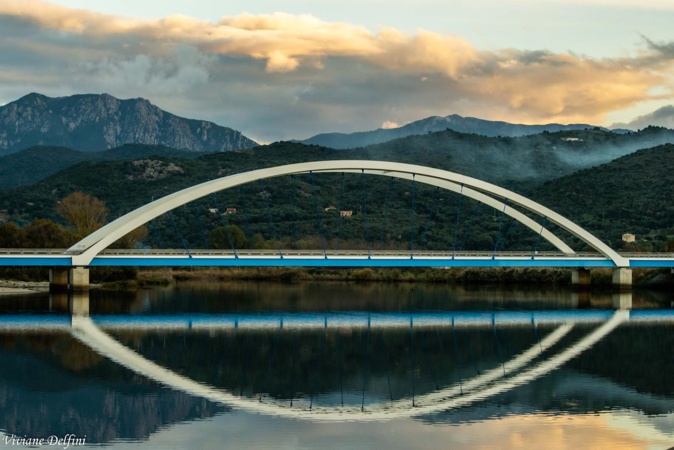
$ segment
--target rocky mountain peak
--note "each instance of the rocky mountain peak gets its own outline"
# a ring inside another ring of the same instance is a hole
[[[31,93],[0,108],[0,153],[10,153],[35,145],[63,146],[82,151],[99,151],[127,144],[140,144],[163,145],[174,148],[200,152],[226,151],[254,147],[256,143],[235,130],[209,122],[183,118],[164,111],[146,99],[140,98],[121,100],[107,94],[85,94],[56,98],[52,98],[36,93]]]

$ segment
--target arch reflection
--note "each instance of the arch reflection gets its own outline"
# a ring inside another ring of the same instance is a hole
[[[576,322],[583,321],[582,315],[573,320],[570,316],[554,325],[548,334],[539,337],[529,346],[520,346],[513,356],[499,361],[492,358],[490,366],[477,371],[477,375],[459,377],[458,382],[439,385],[427,391],[415,391],[414,315],[409,315],[409,331],[402,328],[399,322],[368,316],[367,328],[362,326],[360,332],[365,334],[365,358],[357,376],[362,376],[363,393],[361,402],[352,399],[344,403],[344,390],[340,402],[312,395],[309,402],[306,395],[301,401],[273,396],[263,390],[244,394],[242,384],[240,389],[216,387],[193,379],[152,360],[123,344],[101,328],[88,314],[87,298],[72,302],[72,332],[75,337],[98,353],[135,372],[164,385],[183,392],[251,412],[283,417],[324,421],[365,420],[385,420],[431,414],[465,406],[509,391],[550,373],[590,348],[620,325],[630,319],[630,311],[623,309],[608,313],[595,328],[575,339],[570,336]],[[410,388],[407,395],[365,403],[365,387],[367,383],[368,367],[377,351],[372,348],[372,328],[397,330],[404,334],[409,333],[410,352]],[[490,321],[478,321],[471,326],[485,327],[488,334],[493,332],[499,356],[503,356],[499,346],[499,327],[508,323],[498,323],[492,313]],[[456,314],[428,325],[426,329],[437,330],[443,324],[446,332],[455,334],[459,326],[466,327],[465,323],[457,324]],[[322,345],[325,345],[328,330],[336,335],[353,333],[353,327],[333,326],[324,315]],[[267,327],[266,332],[275,331],[279,336],[284,330],[284,323],[281,319],[277,330]],[[535,313],[527,313],[531,318],[532,329],[537,333]],[[285,321],[285,332],[293,332],[291,321]],[[295,326],[308,325],[306,316],[304,321],[298,321]],[[210,329],[217,339],[217,327],[211,325]],[[235,320],[234,332],[238,330],[240,322]],[[313,376],[314,382],[320,371],[316,370]],[[424,331],[424,325],[422,320],[418,326]],[[296,340],[299,335],[295,333],[290,340]],[[253,340],[249,334],[242,339]],[[455,350],[459,346],[454,338]],[[340,385],[344,381],[340,374]]]

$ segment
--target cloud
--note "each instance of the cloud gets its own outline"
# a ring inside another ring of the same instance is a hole
[[[541,4],[545,2],[553,4],[567,5],[569,4],[592,5],[640,9],[647,9],[670,10],[674,9],[674,3],[670,1],[656,0],[547,0],[543,1],[539,0],[510,0],[514,2]]]
[[[640,116],[633,120],[627,123],[617,123],[610,126],[613,128],[624,128],[634,130],[644,129],[650,125],[666,127],[667,128],[674,129],[674,105],[668,105],[658,109],[652,113]]]
[[[157,19],[137,19],[68,8],[38,0],[3,0],[0,5],[0,101],[13,100],[6,97],[23,89],[61,95],[82,92],[109,92],[115,96],[146,97],[172,112],[213,120],[256,134],[259,140],[293,138],[324,131],[350,131],[375,128],[384,122],[405,123],[431,115],[458,114],[529,123],[558,122],[601,123],[608,112],[628,108],[646,100],[672,98],[673,92],[671,73],[674,63],[674,43],[646,41],[638,55],[607,59],[595,59],[568,53],[554,53],[544,50],[523,51],[514,49],[480,50],[461,37],[420,30],[413,34],[386,27],[374,32],[354,24],[323,21],[315,16],[280,13],[261,15],[243,14],[209,22],[178,15]]]

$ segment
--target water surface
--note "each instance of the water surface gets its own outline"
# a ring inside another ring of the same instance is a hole
[[[564,289],[531,289],[492,287],[449,287],[445,285],[329,283],[278,284],[270,283],[185,283],[174,287],[139,291],[134,293],[92,291],[88,297],[41,294],[0,298],[0,429],[4,435],[30,438],[73,435],[86,438],[87,445],[105,444],[114,448],[602,448],[669,448],[674,446],[674,382],[672,293],[638,292],[628,296],[609,293],[577,293]],[[163,370],[155,379],[146,371]],[[142,362],[129,363],[135,353]]]

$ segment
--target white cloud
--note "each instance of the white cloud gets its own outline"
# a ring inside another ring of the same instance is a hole
[[[384,129],[388,129],[399,128],[400,126],[397,122],[391,121],[384,121],[381,126],[380,128]]]

